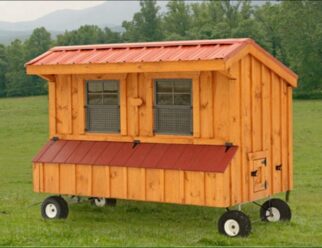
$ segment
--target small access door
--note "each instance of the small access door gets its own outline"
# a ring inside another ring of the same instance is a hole
[[[267,181],[269,171],[268,168],[269,164],[268,157],[268,153],[264,151],[260,151],[262,152],[249,153],[250,167],[250,184],[251,200],[253,200],[261,198],[268,196],[268,179]]]

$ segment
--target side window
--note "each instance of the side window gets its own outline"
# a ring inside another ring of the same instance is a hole
[[[192,80],[188,79],[159,79],[154,82],[155,93],[154,110],[154,127],[156,133],[169,134],[175,134],[192,135]]]
[[[119,81],[113,80],[91,80],[86,82],[87,109],[86,114],[86,127],[87,131],[98,132],[108,132],[115,133],[120,131],[120,118],[119,95]]]

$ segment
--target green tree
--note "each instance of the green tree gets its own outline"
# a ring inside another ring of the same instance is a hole
[[[71,31],[67,31],[63,34],[58,35],[57,38],[56,44],[59,45],[75,45],[96,44],[100,44],[105,43],[105,34],[103,30],[99,27],[95,25],[84,25],[79,28],[79,29]]]
[[[322,72],[321,68],[322,62],[322,2],[316,1],[302,1],[288,2],[286,1],[281,3],[280,7],[281,13],[279,17],[280,26],[281,46],[285,48],[289,64],[300,76],[300,90],[313,91],[322,91]]]
[[[133,17],[132,21],[124,21],[122,25],[125,31],[122,38],[126,41],[157,41],[163,39],[163,35],[161,27],[161,18],[159,14],[159,8],[156,0],[141,0],[140,3],[141,8],[139,12],[135,13],[134,17]]]
[[[169,1],[167,5],[167,12],[164,17],[163,20],[163,24],[167,39],[172,40],[179,39],[183,39],[187,38],[187,35],[191,25],[190,7],[185,1],[181,0],[172,0],[174,1]]]
[[[51,34],[43,27],[40,28],[36,28],[33,32],[31,36],[26,40],[24,44],[25,48],[25,61],[28,61],[36,57],[45,52],[52,46]],[[29,91],[28,95],[36,95],[43,94],[47,92],[47,88],[45,82],[46,81],[41,78],[37,76],[28,76],[26,80],[26,87],[28,87]]]
[[[104,30],[104,34],[105,38],[104,39],[104,43],[118,43],[122,42],[121,34],[119,32],[115,32],[110,29],[111,28],[105,27]]]
[[[23,96],[30,95],[30,88],[26,84],[26,77],[24,67],[25,59],[25,55],[23,43],[17,39],[11,43],[6,50],[7,64],[7,71],[5,74],[5,80],[6,96]]]
[[[0,44],[0,97],[6,96],[5,95],[5,75],[7,67],[6,49],[5,46]]]

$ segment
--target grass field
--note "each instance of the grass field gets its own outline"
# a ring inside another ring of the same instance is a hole
[[[70,215],[67,220],[51,221],[45,221],[40,217],[39,204],[45,196],[32,192],[31,171],[31,158],[47,140],[47,97],[42,97],[0,99],[0,246],[21,245],[86,246],[90,245],[101,246],[222,246],[227,245],[252,246],[256,245],[275,246],[279,245],[306,246],[322,246],[322,101],[296,101],[294,108],[295,148],[295,188],[292,193],[290,205],[293,211],[293,220],[289,223],[263,223],[258,220],[259,208],[249,203],[244,209],[253,221],[253,232],[248,238],[227,238],[217,233],[217,220],[224,210],[210,208],[148,203],[139,203],[121,200],[116,208],[109,208],[99,209],[86,202],[70,205]]]

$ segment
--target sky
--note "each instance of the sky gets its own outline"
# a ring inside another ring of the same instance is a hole
[[[63,9],[81,9],[91,7],[102,3],[105,1],[0,1],[0,21],[12,22],[27,21],[36,19],[56,10]]]

